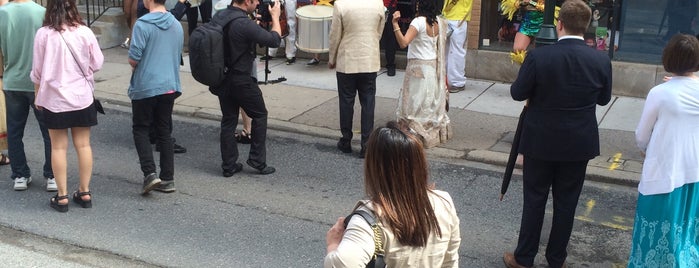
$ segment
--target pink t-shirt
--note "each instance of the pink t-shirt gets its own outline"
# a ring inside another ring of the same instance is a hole
[[[88,27],[82,26],[68,28],[63,33],[63,39],[60,33],[48,27],[41,27],[36,34],[34,44],[33,64],[30,78],[35,84],[39,84],[39,90],[34,103],[54,113],[81,110],[91,105],[94,99],[93,93],[94,83],[93,74],[102,67],[104,57],[94,34]],[[71,52],[67,44],[69,44],[75,56]]]

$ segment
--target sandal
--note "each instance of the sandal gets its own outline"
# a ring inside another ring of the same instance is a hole
[[[81,192],[78,190],[73,193],[73,201],[78,204],[83,208],[91,208],[92,206],[92,196],[90,191],[85,192]],[[83,196],[90,196],[90,200],[85,200],[84,201]]]
[[[242,130],[241,133],[235,133],[235,137],[237,142],[243,144],[249,144],[252,142],[251,138],[251,134],[244,130]]]
[[[55,196],[50,199],[50,207],[51,207],[57,211],[62,212],[66,212],[69,210],[68,203],[62,204],[59,203],[60,200],[66,200],[68,199],[68,195],[59,196],[57,193]]]
[[[4,154],[0,153],[0,165],[6,165],[10,164],[10,160],[8,156]]]

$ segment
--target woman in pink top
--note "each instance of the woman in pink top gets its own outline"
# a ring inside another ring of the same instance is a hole
[[[68,144],[68,129],[70,129],[74,146],[78,157],[80,183],[78,189],[73,195],[73,201],[85,209],[91,207],[91,193],[89,189],[93,163],[90,142],[90,128],[97,123],[93,92],[94,84],[93,73],[101,68],[104,59],[94,34],[84,23],[77,10],[75,0],[48,0],[43,27],[36,31],[31,78],[35,85],[36,94],[35,103],[38,109],[42,109],[51,140],[52,166],[58,187],[58,192],[50,201],[50,206],[60,212],[68,212],[67,173],[67,163],[66,156]]]

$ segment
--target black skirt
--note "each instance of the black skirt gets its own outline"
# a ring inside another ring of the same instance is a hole
[[[74,127],[91,127],[97,125],[97,113],[94,102],[89,106],[81,110],[72,111],[55,113],[50,111],[47,109],[42,109],[42,113],[44,118],[44,124],[49,129],[66,129]]]

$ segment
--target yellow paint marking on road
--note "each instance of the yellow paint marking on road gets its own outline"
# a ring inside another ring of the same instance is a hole
[[[632,227],[627,226],[613,223],[609,222],[601,222],[600,225],[616,229],[624,231],[627,231],[632,229]]]
[[[584,215],[584,217],[589,217],[593,209],[596,204],[596,201],[591,199],[587,201],[586,205],[586,209]]]
[[[621,166],[621,162],[620,160],[622,156],[622,154],[620,153],[616,153],[613,157],[612,163],[609,167],[609,170],[614,170]]]
[[[576,216],[575,219],[578,220],[588,222],[596,222],[592,219],[584,216]]]
[[[613,216],[612,219],[614,222],[621,223],[633,222],[628,218],[627,218],[620,216]]]

